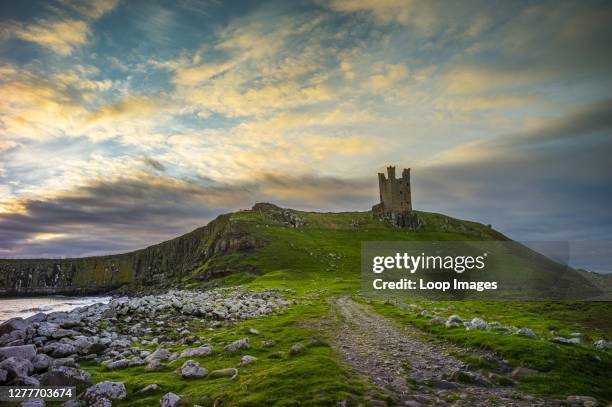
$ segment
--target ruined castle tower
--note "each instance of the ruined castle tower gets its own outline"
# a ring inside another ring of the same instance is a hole
[[[410,169],[404,169],[402,173],[402,177],[398,179],[395,176],[395,167],[391,166],[387,168],[388,179],[383,172],[378,174],[379,184],[380,203],[372,208],[376,212],[381,212],[385,214],[396,213],[404,213],[412,211],[410,178]]]

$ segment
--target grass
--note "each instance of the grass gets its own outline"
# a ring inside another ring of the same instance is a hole
[[[311,338],[325,333],[307,328],[310,320],[320,318],[328,312],[328,307],[323,300],[315,300],[292,307],[288,312],[242,322],[235,327],[196,332],[215,348],[213,355],[193,358],[210,371],[230,367],[238,367],[241,356],[247,354],[257,357],[258,361],[239,369],[238,379],[222,378],[183,379],[173,370],[187,360],[180,359],[161,371],[151,372],[141,367],[136,367],[113,371],[96,364],[82,364],[84,368],[92,373],[94,381],[108,380],[125,382],[129,397],[116,405],[145,406],[158,405],[162,396],[170,391],[182,396],[189,405],[198,404],[209,407],[218,399],[223,399],[223,405],[246,406],[316,406],[337,405],[337,400],[362,401],[369,388],[367,384],[354,377],[338,363],[332,349],[322,341],[316,341],[310,346]],[[222,345],[245,337],[250,337],[252,348],[231,353],[224,350]],[[286,351],[296,342],[308,345],[303,353],[289,358]],[[151,383],[158,383],[160,390],[142,396],[136,395],[136,391]],[[248,335],[248,328],[254,328],[260,331],[260,335]],[[262,340],[273,340],[273,346],[261,347]],[[177,346],[169,349],[179,352],[187,346]]]
[[[306,352],[294,358],[287,358],[288,347],[298,342],[308,343],[311,337],[326,334],[312,322],[329,318],[329,308],[325,300],[328,296],[354,294],[360,290],[361,241],[412,240],[428,241],[451,240],[504,240],[504,236],[487,226],[458,220],[437,214],[418,212],[425,225],[417,231],[394,228],[388,223],[374,220],[369,212],[326,213],[294,212],[307,222],[303,228],[290,228],[266,212],[250,210],[227,215],[217,224],[215,233],[221,233],[224,226],[231,223],[237,230],[267,243],[262,248],[214,256],[179,282],[189,288],[205,288],[217,284],[232,286],[240,284],[249,289],[287,288],[295,291],[290,297],[310,299],[292,307],[285,313],[238,323],[237,327],[198,332],[216,348],[213,356],[194,358],[209,370],[237,366],[241,355],[248,353],[260,359],[255,363],[240,369],[240,376],[234,381],[227,378],[184,380],[173,371],[184,359],[159,372],[147,372],[141,367],[110,371],[100,365],[82,364],[94,377],[94,381],[113,380],[126,382],[129,398],[120,404],[138,406],[158,405],[160,397],[169,391],[182,395],[192,404],[212,405],[216,399],[224,399],[223,405],[263,406],[268,405],[336,405],[338,400],[347,400],[351,405],[363,400],[374,390],[345,369],[332,349],[324,344],[307,347]],[[599,351],[587,346],[563,346],[546,341],[479,331],[466,332],[463,328],[450,329],[428,325],[428,320],[385,303],[374,302],[376,311],[401,323],[410,323],[434,336],[470,347],[490,349],[507,359],[512,365],[531,367],[547,373],[541,377],[523,379],[518,386],[527,392],[559,398],[574,394],[594,396],[605,402],[612,400],[609,376],[612,366],[610,352]],[[456,306],[454,310],[442,314],[456,313],[463,317],[481,317],[488,321],[497,320],[503,324],[531,328],[540,336],[550,336],[551,329],[563,335],[578,331],[587,335],[587,339],[612,338],[612,303],[496,301],[422,301],[424,308]],[[222,344],[244,337],[248,326],[261,330],[262,336],[252,337],[253,349],[233,354],[223,351]],[[160,391],[144,396],[136,396],[133,392],[151,383],[160,384]],[[272,347],[260,347],[262,339],[275,341]],[[480,364],[485,370],[491,366]]]
[[[429,325],[429,320],[388,303],[374,301],[370,303],[377,312],[402,324],[410,324],[439,338],[471,348],[490,350],[501,356],[513,366],[528,367],[546,373],[541,376],[520,379],[519,387],[530,394],[564,398],[569,395],[592,395],[604,402],[612,401],[612,385],[610,385],[610,373],[612,369],[612,356],[610,352],[595,349],[591,346],[561,345],[545,340],[478,330],[466,331],[463,327],[449,328],[438,325]],[[531,327],[541,336],[547,334],[547,328],[554,327],[562,332],[574,332],[578,330],[573,322],[578,319],[582,321],[579,331],[599,335],[603,334],[599,321],[612,313],[612,304],[606,303],[585,304],[581,303],[517,302],[499,302],[491,303],[472,301],[452,303],[457,309],[445,313],[449,314],[454,313],[463,317],[478,316],[490,321],[495,319],[503,323]],[[447,306],[451,303],[429,302],[420,304],[429,310],[434,306]],[[585,309],[589,309],[590,317],[584,318],[580,315]],[[591,325],[592,315],[599,315],[597,323]],[[475,363],[486,370],[491,367],[481,363]],[[604,334],[610,335],[609,325]]]

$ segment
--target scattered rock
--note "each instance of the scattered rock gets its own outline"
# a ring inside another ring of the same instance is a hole
[[[163,368],[164,366],[160,359],[154,359],[150,361],[145,368],[145,370],[150,370],[148,371],[154,370],[158,370]]]
[[[6,321],[0,324],[0,335],[8,334],[14,331],[21,331],[25,330],[30,326],[29,322],[24,320],[18,317],[17,318],[13,318]]]
[[[130,362],[128,359],[121,359],[106,364],[107,368],[115,370],[116,369],[122,369],[128,367],[128,366]]]
[[[0,360],[9,359],[7,358],[13,357],[21,359],[32,360],[36,355],[36,347],[33,345],[23,345],[21,346],[12,346],[4,347],[0,348]]]
[[[182,368],[177,369],[183,378],[200,378],[208,376],[208,370],[204,368],[200,367],[199,363],[192,360],[188,360],[180,367]]]
[[[238,375],[238,369],[234,368],[227,368],[223,369],[215,370],[209,373],[211,378],[220,377],[231,377],[232,380],[236,378]]]
[[[63,366],[52,368],[41,376],[41,380],[40,381],[43,386],[76,386],[88,383],[91,379],[91,374],[86,371],[71,367]]]
[[[445,325],[447,321],[444,317],[439,316],[431,319],[429,323],[431,325]]]
[[[567,396],[566,401],[571,404],[569,405],[576,406],[595,406],[597,405],[597,401],[594,397],[588,396],[580,396],[574,395],[572,396]]]
[[[607,349],[612,349],[612,341],[607,341],[604,339],[603,339],[596,341],[594,344],[595,348],[604,350]]]
[[[297,356],[305,351],[305,347],[304,344],[300,343],[295,343],[297,344],[292,345],[288,352],[288,356],[291,357]]]
[[[118,399],[123,399],[127,397],[127,392],[125,386],[123,382],[118,382],[104,381],[95,384],[87,389],[83,397],[87,401],[92,403],[100,399],[107,399],[111,400]]]
[[[160,406],[163,407],[175,407],[179,405],[181,403],[182,399],[181,397],[171,392],[169,392],[163,396],[160,402]]]
[[[468,330],[472,330],[477,329],[486,330],[488,326],[487,322],[480,318],[474,318],[470,321],[466,322],[467,323],[466,328]]]
[[[234,352],[241,349],[250,349],[250,346],[251,347],[249,338],[242,338],[242,339],[235,341],[230,344],[225,346],[225,350],[232,352]]]
[[[17,378],[27,377],[34,369],[32,364],[29,360],[25,359],[20,359],[15,357],[11,357],[0,362],[0,369],[1,369],[7,372],[7,379],[10,380]]]
[[[196,356],[207,356],[211,354],[213,350],[213,347],[209,345],[203,345],[203,346],[192,348],[188,348],[184,350],[180,353],[180,358],[188,358]]]
[[[23,402],[22,402],[21,406],[24,407],[45,407],[45,401],[41,399],[35,399],[33,400],[27,400]]]
[[[448,321],[457,323],[461,323],[464,321],[457,315],[454,314],[449,316]]]
[[[517,335],[524,336],[532,338],[537,338],[537,335],[531,329],[527,328],[522,328],[517,331]]]
[[[448,320],[445,325],[448,328],[452,328],[460,326],[460,323],[454,321]]]
[[[249,355],[245,355],[243,356],[242,356],[240,365],[243,366],[247,365],[254,362],[258,360],[256,357]]]
[[[580,344],[580,338],[578,337],[569,338],[561,337],[558,336],[551,339],[552,342],[563,344]]]
[[[141,389],[136,392],[138,394],[143,394],[145,393],[157,391],[159,389],[159,385],[155,383],[151,384],[150,384]]]

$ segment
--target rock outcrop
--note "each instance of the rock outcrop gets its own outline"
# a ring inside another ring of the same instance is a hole
[[[152,285],[179,280],[199,268],[214,256],[253,249],[262,246],[266,243],[256,239],[245,231],[240,223],[232,222],[229,215],[221,215],[207,225],[177,238],[144,249],[122,254],[82,258],[62,259],[0,259],[0,295],[30,295],[71,294],[76,295],[91,294],[109,291],[130,283]],[[226,270],[216,270],[212,267],[202,271],[204,280]]]

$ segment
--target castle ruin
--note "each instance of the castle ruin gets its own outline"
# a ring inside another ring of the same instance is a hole
[[[403,169],[401,178],[396,178],[394,165],[387,167],[387,178],[384,173],[378,173],[379,187],[380,203],[372,207],[373,214],[379,218],[390,219],[397,226],[412,226],[416,219],[412,212],[411,186],[410,177],[410,169]]]

